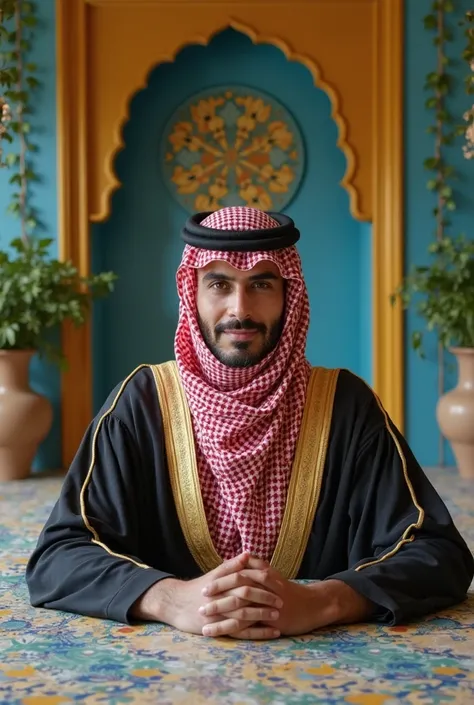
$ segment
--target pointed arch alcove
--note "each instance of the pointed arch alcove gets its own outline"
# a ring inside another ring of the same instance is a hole
[[[401,310],[391,307],[388,296],[402,276],[402,0],[290,0],[273,3],[268,0],[205,0],[57,0],[58,50],[59,245],[61,258],[72,258],[84,275],[90,271],[90,222],[101,222],[109,216],[111,194],[121,185],[113,171],[114,156],[123,148],[122,127],[127,120],[130,98],[146,86],[149,71],[161,63],[173,61],[179,51],[189,44],[205,44],[228,26],[248,36],[255,44],[273,44],[291,61],[299,62],[308,68],[316,85],[328,94],[338,131],[338,146],[346,156],[347,168],[341,184],[349,193],[352,217],[373,224],[372,276],[373,364],[374,386],[398,427],[403,427],[403,342]],[[68,465],[92,416],[92,370],[90,325],[78,330],[64,326],[62,343],[70,364],[62,379],[62,432],[64,465]]]

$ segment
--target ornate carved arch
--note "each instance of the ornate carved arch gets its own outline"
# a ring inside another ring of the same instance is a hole
[[[356,220],[371,220],[369,213],[361,210],[360,203],[362,199],[362,184],[355,185],[353,181],[356,175],[356,155],[354,149],[348,140],[348,125],[340,107],[341,100],[335,87],[323,79],[321,68],[313,59],[294,52],[285,41],[279,38],[258,34],[255,29],[231,18],[227,25],[221,26],[211,31],[204,37],[199,36],[176,47],[171,58],[165,61],[174,61],[183,48],[192,44],[207,46],[217,34],[229,27],[249,37],[254,44],[266,44],[274,46],[280,50],[288,60],[300,63],[309,70],[317,87],[322,89],[329,97],[332,109],[331,116],[338,128],[338,137],[337,146],[346,157],[347,166],[341,185],[349,193],[351,213]],[[113,167],[116,155],[125,147],[122,137],[122,128],[129,118],[128,106],[133,95],[147,88],[149,75],[164,59],[146,68],[143,79],[140,84],[126,100],[115,125],[104,162],[105,181],[100,196],[99,211],[90,215],[91,222],[101,222],[109,216],[111,198],[115,190],[121,186]]]
[[[128,117],[128,104],[135,93],[146,87],[149,72],[160,63],[173,61],[180,50],[190,44],[207,45],[213,36],[229,26],[245,34],[255,43],[269,43],[280,49],[288,59],[306,65],[316,84],[331,98],[332,116],[338,127],[338,146],[346,156],[347,166],[341,185],[348,190],[353,218],[373,222],[373,256],[374,386],[399,428],[403,421],[403,341],[400,309],[391,309],[388,296],[402,275],[402,0],[283,0],[277,4],[267,0],[65,0],[56,0],[58,29],[58,111],[60,256],[73,259],[83,274],[89,272],[89,223],[103,221],[109,214],[111,194],[121,185],[113,170],[114,157],[123,147],[122,128]],[[90,326],[77,331],[66,325],[63,331],[64,348],[71,367],[63,376],[62,397],[63,462],[69,464],[92,413],[92,375]]]

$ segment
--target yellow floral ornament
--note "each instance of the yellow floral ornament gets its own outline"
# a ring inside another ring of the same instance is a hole
[[[176,110],[164,131],[161,148],[161,160],[165,181],[172,195],[188,212],[211,211],[230,205],[247,205],[265,210],[282,210],[294,197],[301,183],[304,171],[304,148],[302,136],[296,122],[287,109],[272,97],[254,89],[240,86],[233,86],[209,90],[192,97]]]

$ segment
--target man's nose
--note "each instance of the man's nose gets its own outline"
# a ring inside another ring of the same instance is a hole
[[[250,298],[245,288],[246,287],[236,287],[229,300],[229,316],[238,318],[240,320],[250,317],[251,307]]]

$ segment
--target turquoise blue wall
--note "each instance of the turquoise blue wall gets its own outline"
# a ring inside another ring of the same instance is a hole
[[[406,265],[426,259],[426,248],[433,235],[432,202],[425,188],[426,176],[422,166],[423,159],[432,153],[432,141],[425,131],[431,117],[424,111],[423,76],[435,66],[435,54],[428,34],[423,30],[422,19],[429,9],[430,0],[409,0],[406,9],[406,106],[405,110],[406,168]],[[51,237],[55,237],[57,224],[56,207],[55,84],[55,35],[54,0],[42,0],[38,5],[41,30],[35,40],[34,59],[38,62],[43,85],[37,96],[34,123],[39,152],[35,157],[43,180],[34,188],[33,195]],[[435,357],[435,341],[428,348],[429,359],[421,362],[407,346],[407,382],[406,389],[407,437],[422,463],[428,465],[437,463],[437,429],[434,412],[437,395],[437,371]],[[36,360],[32,370],[32,385],[52,400],[55,410],[55,424],[50,436],[41,448],[36,464],[38,468],[55,467],[60,465],[59,378],[57,371]],[[472,183],[472,165],[463,161],[459,147],[452,153],[452,161],[458,166],[461,177],[459,183],[459,211],[455,217],[456,228],[472,232],[473,220]],[[169,250],[166,269],[154,268],[155,261],[150,258],[150,273],[156,277],[155,292],[160,289],[167,292],[163,309],[167,316],[160,321],[164,332],[172,330],[175,303],[170,294],[173,277],[172,265],[176,260],[177,253]],[[8,173],[0,171],[0,246],[4,246],[17,232],[14,220],[4,214],[8,198]],[[370,273],[370,230],[368,226],[354,224],[354,238],[360,245],[354,255],[358,258],[358,271]],[[370,320],[359,319],[356,326],[359,335],[357,355],[361,373],[368,376],[371,368],[364,337],[370,333]],[[460,115],[468,103],[460,82],[466,67],[460,61],[454,69],[457,77],[456,92],[450,106]],[[310,344],[317,350],[321,337],[317,322],[322,320],[320,310],[314,313]],[[369,277],[362,277],[358,283],[359,301],[370,299]],[[408,334],[421,323],[410,313],[407,317]],[[127,310],[127,298],[125,288],[120,299],[126,319],[135,313]],[[105,256],[107,248],[96,249],[94,267],[101,267],[100,258]],[[129,192],[141,202],[157,193]],[[342,168],[341,157],[336,156],[331,167],[340,175]],[[146,101],[149,97],[145,92],[134,99],[133,108],[139,110],[140,100]],[[459,8],[468,9],[471,0],[456,0]],[[133,222],[129,225],[138,243],[141,236]],[[94,232],[94,246],[101,230],[107,226],[98,226]],[[152,349],[144,351],[145,358],[152,359],[156,357]],[[114,218],[125,189],[114,203]],[[120,172],[120,160],[127,157],[124,151],[117,159],[116,169]],[[142,302],[146,310],[152,309],[151,298]],[[321,359],[322,364],[339,364],[338,360]],[[447,387],[453,382],[453,374],[448,371]],[[454,47],[455,56],[459,56],[462,44]],[[126,328],[122,343],[126,348],[128,332]],[[114,350],[110,350],[107,366],[114,358]],[[154,228],[154,221],[148,221],[148,228]],[[104,240],[113,236],[102,232]],[[330,306],[339,306],[336,299]],[[58,254],[53,247],[52,255]]]
[[[303,235],[298,245],[308,286],[312,310],[307,352],[311,362],[350,368],[359,374],[371,375],[367,365],[371,337],[364,317],[361,299],[367,294],[362,276],[368,269],[367,233],[360,234],[368,229],[350,217],[348,193],[339,185],[346,168],[346,159],[336,146],[338,134],[327,95],[314,87],[310,72],[302,65],[288,62],[279,50],[271,46],[255,46],[248,37],[229,29],[213,39],[207,47],[191,46],[179,53],[175,62],[157,67],[151,74],[147,88],[134,97],[130,106],[130,119],[123,131],[125,148],[116,160],[115,169],[123,186],[115,195],[111,215],[107,222],[93,227],[94,266],[117,271],[119,278],[115,294],[101,305],[94,336],[96,409],[110,389],[140,363],[166,360],[173,356],[173,340],[178,310],[174,279],[183,246],[178,233],[189,214],[170,197],[160,162],[160,142],[170,116],[188,97],[213,86],[242,84],[265,91],[290,108],[306,142],[306,174],[299,191],[285,210],[296,222]]]

